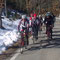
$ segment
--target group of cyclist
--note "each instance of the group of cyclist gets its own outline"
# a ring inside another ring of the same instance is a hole
[[[34,14],[32,13],[31,12],[30,17],[25,16],[27,15],[22,15],[22,17],[19,23],[18,28],[19,33],[20,31],[21,39],[20,46],[23,47],[25,46],[26,49],[29,44],[29,33],[33,36],[33,40],[32,38],[33,42],[35,39],[37,42],[38,38],[38,32],[43,30],[42,29],[43,23],[46,27],[46,33],[48,37],[52,39],[52,30],[54,25],[55,19],[55,17],[52,13],[48,12],[47,12],[45,16],[44,21],[42,15],[37,15],[35,12]],[[21,54],[23,51],[21,47],[21,49]],[[49,37],[49,32],[51,35]],[[23,39],[26,38],[25,40]]]

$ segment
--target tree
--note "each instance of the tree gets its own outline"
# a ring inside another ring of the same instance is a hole
[[[2,28],[2,23],[1,16],[2,8],[0,8],[0,28]]]
[[[2,15],[2,9],[4,8],[4,5],[3,5],[4,4],[4,0],[0,0],[0,28],[2,28],[2,19],[1,19],[1,15]],[[3,3],[3,4],[2,4]]]
[[[27,10],[27,12],[32,12],[30,11],[38,12],[39,9],[40,14],[42,10],[45,11],[50,11],[54,10],[53,7],[53,3],[54,5],[56,1],[59,2],[56,8],[56,9],[60,9],[60,3],[59,5],[60,1],[60,0],[8,0],[6,1],[15,2],[14,4],[17,4],[14,6],[16,6],[16,9],[22,10],[26,11],[24,10]],[[11,5],[11,4],[10,3],[10,5]],[[14,7],[14,8],[15,8],[15,7]]]

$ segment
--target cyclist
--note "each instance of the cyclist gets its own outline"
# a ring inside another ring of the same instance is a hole
[[[21,52],[23,52],[23,48],[22,47],[26,46],[24,47],[27,48],[26,44],[27,45],[29,45],[28,37],[29,27],[29,22],[26,17],[26,15],[22,15],[22,18],[19,23],[18,28],[19,33],[20,31],[21,39],[21,45],[20,43],[21,46]],[[25,32],[26,40],[25,42],[24,40],[24,36],[23,35]]]
[[[46,26],[46,35],[48,30],[49,32],[50,30],[51,36],[50,38],[52,39],[52,34],[53,22],[53,18],[50,13],[49,11],[47,14],[46,12],[45,21],[44,22]]]
[[[34,18],[32,20],[32,25],[33,37],[34,38],[37,40],[38,39],[38,35],[39,25],[39,19],[37,18],[37,14],[34,14]]]

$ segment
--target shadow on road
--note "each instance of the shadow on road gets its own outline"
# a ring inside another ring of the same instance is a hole
[[[60,31],[53,31],[53,33],[60,33]]]
[[[30,51],[43,49],[46,48],[44,49],[49,48],[60,48],[60,38],[55,38],[51,40],[42,40],[38,43],[34,44],[36,45],[28,49],[29,51],[30,49]]]
[[[47,42],[49,44],[43,45],[44,43],[43,41],[41,46],[43,47],[41,48],[60,48],[60,38],[55,38],[51,40],[45,40],[45,44]]]

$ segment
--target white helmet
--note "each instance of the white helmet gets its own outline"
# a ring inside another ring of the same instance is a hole
[[[38,16],[41,17],[41,15]]]
[[[22,19],[26,19],[26,15],[22,15]]]

